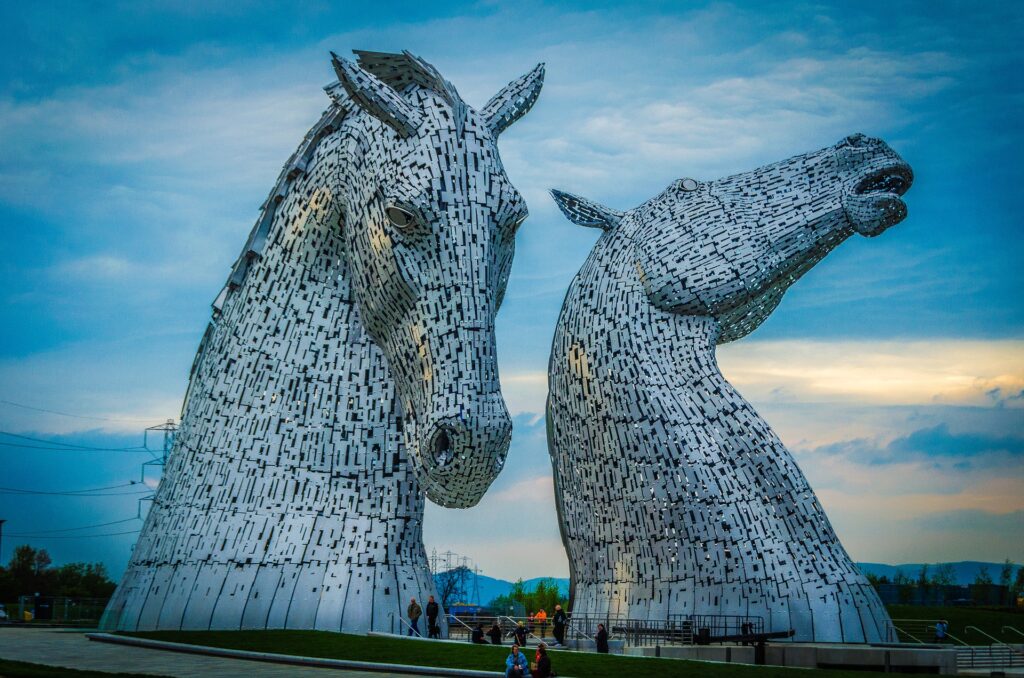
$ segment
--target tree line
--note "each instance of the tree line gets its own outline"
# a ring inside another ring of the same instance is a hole
[[[110,598],[117,585],[109,577],[103,563],[76,562],[54,567],[50,556],[45,549],[36,549],[28,545],[22,545],[15,548],[14,554],[6,567],[0,567],[0,603],[15,603],[20,596],[32,596],[36,594],[53,597],[92,598]]]
[[[872,585],[886,584],[928,586],[947,586],[956,584],[955,569],[953,563],[939,563],[932,566],[924,564],[914,577],[909,575],[900,568],[897,568],[891,581],[886,575],[867,574],[866,577]],[[1024,567],[1019,567],[1008,559],[999,567],[998,580],[994,580],[987,565],[982,565],[976,575],[973,584],[978,585],[991,585],[996,584],[1007,587],[1011,592],[1018,593],[1024,592]]]
[[[554,579],[543,579],[537,582],[532,589],[528,589],[521,578],[513,584],[509,593],[495,598],[486,606],[496,613],[506,613],[520,606],[525,613],[529,614],[543,609],[550,615],[557,604],[567,605]]]

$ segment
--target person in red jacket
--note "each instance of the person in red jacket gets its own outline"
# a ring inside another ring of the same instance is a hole
[[[552,670],[551,660],[547,653],[546,645],[542,643],[537,647],[536,660],[532,674],[532,678],[551,678],[554,674]]]

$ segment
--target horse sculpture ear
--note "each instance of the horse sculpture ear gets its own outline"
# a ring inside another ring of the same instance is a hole
[[[368,113],[392,128],[402,137],[407,137],[415,133],[422,121],[421,113],[400,96],[395,90],[370,73],[354,63],[338,57],[335,53],[331,52],[333,66],[342,85],[353,102]]]
[[[620,222],[624,215],[623,213],[578,196],[557,190],[553,188],[550,193],[565,216],[571,221],[582,226],[599,228],[603,230],[609,230],[615,227]]]
[[[545,69],[545,65],[540,63],[528,73],[511,82],[489,100],[481,110],[480,114],[494,137],[496,137],[520,118],[528,112],[537,99],[542,89]]]

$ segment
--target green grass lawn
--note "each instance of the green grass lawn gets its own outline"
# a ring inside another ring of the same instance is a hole
[[[70,678],[107,678],[114,676],[121,678],[160,678],[149,674],[138,674],[112,673],[96,671],[79,670],[28,663],[8,660],[0,658],[0,677],[7,678],[43,678],[55,676],[66,676]]]
[[[997,610],[972,607],[937,607],[902,605],[888,605],[887,609],[893,619],[919,619],[935,621],[942,618],[948,621],[950,633],[970,644],[986,644],[990,642],[981,635],[972,631],[965,634],[964,630],[967,625],[976,626],[998,639],[1008,643],[1023,643],[1024,638],[1011,632],[1003,633],[999,630],[1003,625],[1012,626],[1024,632],[1024,611]]]
[[[237,631],[179,632],[170,631],[127,634],[134,636],[174,642],[255,651],[329,658],[424,666],[502,671],[509,647],[478,646],[469,644],[435,643],[386,637],[371,637],[315,631]],[[554,669],[559,675],[580,678],[620,678],[624,676],[642,676],[646,678],[727,677],[777,678],[808,677],[808,670],[768,666],[749,666],[666,659],[631,657],[554,650],[550,653]],[[864,678],[863,672],[820,670],[813,673],[814,678]],[[534,649],[528,647],[526,654],[532,662]]]

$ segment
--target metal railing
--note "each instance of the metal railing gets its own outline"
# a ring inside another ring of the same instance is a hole
[[[567,619],[565,627],[565,635],[567,639],[584,640],[592,640],[594,635],[587,635],[584,630],[580,629],[576,620],[575,622],[571,614]]]
[[[1005,625],[1000,628],[1001,633],[1009,630],[1023,637],[1024,637],[1024,633],[1018,629],[1012,626]]]
[[[28,621],[70,623],[94,623],[101,619],[109,599],[64,597],[65,596],[50,597],[20,596],[16,604],[4,604],[10,621]]]
[[[471,640],[474,627],[455,614],[446,613],[448,624],[448,639],[454,640],[461,637],[467,641]],[[473,621],[477,623],[484,623],[484,632],[486,633],[489,626],[484,620],[494,618],[488,617],[473,616]]]
[[[520,622],[522,622],[527,636],[536,639],[538,643],[543,642],[543,638],[538,636],[533,633],[533,629],[536,627],[537,623],[530,618],[515,618],[503,615],[499,615],[497,619],[503,622],[506,621],[511,625],[512,631],[505,634],[505,638],[511,636],[518,627]]]
[[[1018,652],[1002,641],[989,634],[983,630],[973,625],[967,625],[964,630],[965,635],[972,630],[984,636],[988,639],[992,641],[992,644],[1002,645],[1010,649],[1015,652]]]
[[[944,639],[940,639],[935,636],[935,628],[936,622],[932,620],[914,619],[892,619],[891,627],[895,633],[897,642],[905,642],[904,637],[918,644],[928,644],[943,643],[947,640],[952,640],[954,645],[966,646],[969,644],[946,630]],[[923,640],[920,636],[933,638],[931,640]]]
[[[473,629],[470,625],[461,620],[458,616],[448,613],[447,615],[449,622],[449,633],[451,630],[451,625],[450,627],[452,621],[456,622],[459,626],[463,627],[471,633]]]
[[[626,620],[627,616],[620,614],[592,614],[588,615],[578,614],[571,614],[568,619],[566,629],[570,632],[579,640],[593,640],[597,634],[599,624],[603,625],[610,636],[614,635],[611,627],[617,622]]]
[[[925,642],[912,633],[907,627],[899,625],[895,622],[899,622],[903,624],[917,620],[891,620],[889,623],[897,642],[901,643],[906,642],[903,638],[908,638],[914,642],[920,644],[925,644]]]
[[[392,627],[394,627],[394,620],[395,618],[410,631],[414,634],[413,637],[424,637],[419,629],[412,626],[410,622],[400,615],[397,616],[391,613]],[[403,629],[399,625],[399,634],[404,635]]]
[[[759,616],[729,615],[669,615],[669,622],[674,623],[674,627],[680,628],[684,635],[689,635],[695,640],[700,640],[702,636],[712,637],[744,636],[764,633],[764,618]]]
[[[764,619],[759,616],[721,615],[669,615],[668,619],[660,620],[630,618],[620,614],[600,615],[570,615],[567,625],[567,637],[570,633],[577,639],[591,640],[596,636],[598,624],[603,624],[610,638],[623,640],[634,645],[652,644],[657,645],[690,645],[699,642],[713,641],[717,638],[750,636],[765,633]]]
[[[979,628],[969,624],[964,630],[965,636],[970,630],[980,634],[992,642],[987,646],[958,648],[957,660],[958,668],[1009,668],[1024,667],[1024,653],[1016,649]]]
[[[532,638],[539,642],[543,641],[542,634],[553,631],[553,622],[549,619],[545,622],[539,623],[528,617],[514,617],[506,615],[455,615],[449,613],[449,637],[457,636],[469,640],[476,624],[481,623],[486,634],[494,625],[498,626],[501,632],[503,640],[508,641],[514,637],[514,632],[520,622],[524,625],[528,639]],[[453,620],[456,625],[452,625]]]
[[[970,646],[957,648],[957,669],[992,669],[1024,667],[1024,657],[1007,646],[990,645],[988,646]]]

